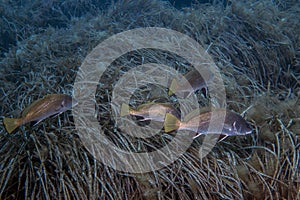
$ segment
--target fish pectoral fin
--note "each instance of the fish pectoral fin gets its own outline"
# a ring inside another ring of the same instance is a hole
[[[218,142],[220,142],[224,140],[229,136],[227,135],[220,135],[219,138]]]
[[[137,121],[141,121],[140,122],[151,120],[150,118],[142,118]]]
[[[201,135],[203,134],[201,133],[197,133],[197,135],[193,136],[193,139],[195,139]]]
[[[43,119],[41,119],[37,121],[33,121],[33,125],[31,126],[35,126],[45,119],[44,117]],[[62,113],[64,112],[60,112],[51,116],[52,119],[56,117]]]
[[[43,120],[37,120],[39,121],[34,121],[32,122],[32,126],[35,126]]]
[[[58,112],[58,113],[51,116],[51,118],[54,118],[58,116],[64,112],[62,111],[63,112]]]

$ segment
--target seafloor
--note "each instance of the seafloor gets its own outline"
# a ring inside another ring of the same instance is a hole
[[[188,150],[175,162],[156,171],[138,174],[116,171],[93,158],[83,145],[74,126],[72,112],[66,112],[57,117],[47,119],[35,126],[26,124],[10,135],[0,123],[0,199],[250,199],[299,199],[299,186],[300,84],[300,25],[299,21],[300,5],[298,0],[226,1],[194,4],[190,7],[176,8],[166,1],[148,0],[121,0],[112,4],[99,0],[41,0],[18,0],[14,1],[0,0],[0,46],[1,50],[0,73],[1,97],[0,109],[2,117],[19,117],[22,110],[33,101],[50,93],[61,93],[72,94],[73,84],[78,70],[84,59],[94,47],[107,38],[117,33],[139,27],[162,27],[172,29],[188,35],[200,43],[212,57],[219,68],[225,85],[227,108],[243,114],[254,130],[250,136],[230,137],[216,145],[206,157],[199,159],[198,151],[201,144],[201,138],[196,139]],[[99,82],[96,98],[99,120],[108,138],[116,144],[125,149],[155,150],[170,140],[164,134],[141,140],[125,136],[117,129],[111,119],[109,103],[113,86],[122,74],[140,63],[158,61],[183,73],[190,67],[188,63],[175,55],[150,49],[133,52],[123,56],[111,65]],[[143,88],[135,94],[132,104],[151,99],[150,88]],[[197,92],[198,99],[205,107],[207,99],[201,92]]]

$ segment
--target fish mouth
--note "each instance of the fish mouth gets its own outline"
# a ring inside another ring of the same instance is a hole
[[[76,107],[74,106],[78,105],[78,101],[74,98],[72,98],[72,107]]]
[[[248,125],[245,131],[245,134],[251,134],[253,131],[254,130],[253,127],[248,124]]]

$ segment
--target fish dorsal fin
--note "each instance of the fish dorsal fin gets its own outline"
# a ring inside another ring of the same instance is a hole
[[[224,140],[229,136],[227,135],[222,135],[222,133],[219,137],[218,143],[219,142],[220,142]]]

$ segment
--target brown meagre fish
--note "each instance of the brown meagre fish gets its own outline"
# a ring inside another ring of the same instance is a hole
[[[212,111],[201,113],[193,117],[186,121],[180,121],[177,117],[167,113],[165,118],[164,127],[165,132],[170,132],[176,130],[189,130],[198,134],[193,138],[195,138],[203,134],[219,134],[215,132],[208,132],[209,125],[212,114]],[[217,118],[225,115],[225,119],[222,130],[220,134],[224,136],[223,141],[227,136],[242,135],[251,134],[252,130],[246,120],[236,113],[225,109],[215,109],[213,112],[217,113]],[[212,129],[213,131],[213,126]]]
[[[207,87],[206,83],[204,79],[197,70],[193,70],[184,75],[184,76],[181,80],[173,79],[169,88],[169,92],[168,95],[170,96],[173,94],[182,95],[183,98],[185,98],[189,96],[194,92],[203,88],[207,89]],[[205,74],[208,78],[207,82],[213,80],[214,76],[213,73],[204,71],[203,73],[207,73]]]
[[[139,105],[136,109],[130,108],[128,104],[123,103],[121,109],[120,116],[132,115],[135,116],[143,117],[143,119],[139,121],[151,120],[159,122],[164,122],[166,113],[171,113],[173,116],[180,117],[180,115],[178,111],[169,103],[160,103],[150,102],[143,104]]]
[[[22,111],[21,118],[4,118],[3,121],[5,127],[8,133],[9,133],[13,132],[16,128],[29,122],[36,122],[36,124],[50,116],[62,113],[63,112],[70,109],[78,103],[70,96],[65,94],[49,94],[42,98],[35,101],[30,105]]]

